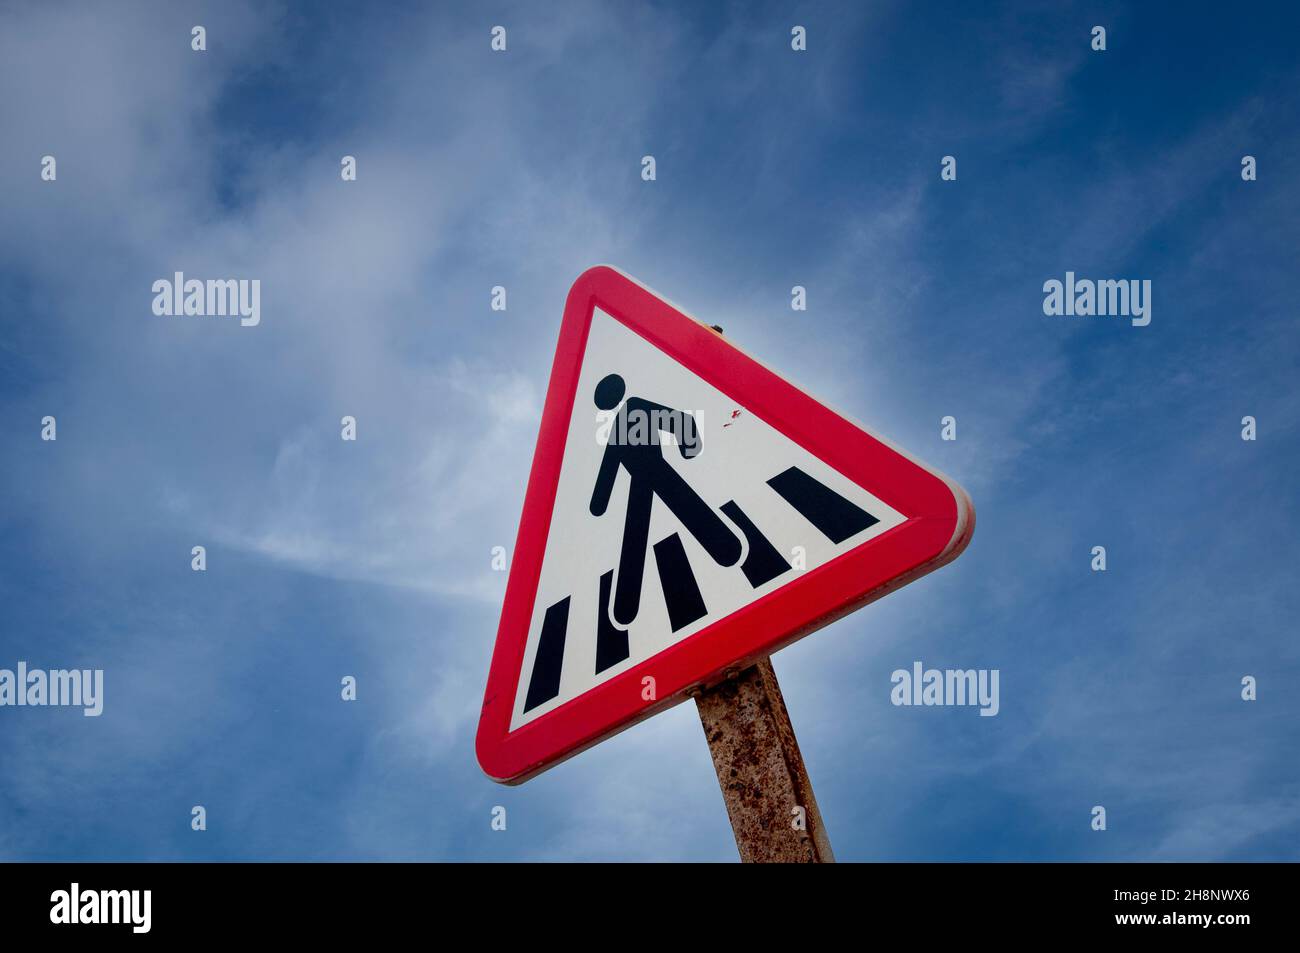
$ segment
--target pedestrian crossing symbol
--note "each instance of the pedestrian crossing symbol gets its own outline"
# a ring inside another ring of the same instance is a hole
[[[701,324],[612,268],[596,267],[579,276],[568,296],[476,740],[480,765],[495,780],[515,784],[773,651],[958,556],[973,532],[974,511],[960,487],[830,410],[733,346],[717,329]]]

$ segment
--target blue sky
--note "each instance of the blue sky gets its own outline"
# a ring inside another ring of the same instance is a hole
[[[837,857],[856,860],[1300,860],[1297,440],[1300,435],[1295,283],[1300,162],[1294,5],[1125,4],[596,4],[402,4],[379,16],[360,5],[170,4],[4,6],[0,16],[0,488],[0,667],[103,667],[106,711],[0,708],[0,859],[735,860],[735,848],[693,705],[655,717],[517,789],[493,785],[474,763],[473,737],[505,580],[489,566],[492,546],[512,546],[565,291],[586,266],[611,262],[708,321],[753,354],[963,483],[979,511],[973,544],[956,563],[783,651],[774,659]],[[262,280],[261,325],[154,317],[150,284],[175,272]],[[913,663],[1001,670],[1001,712],[890,706],[890,673]],[[1152,323],[1043,316],[1042,283],[1066,273],[1153,281]],[[487,31],[507,26],[509,52],[492,54]],[[359,441],[338,440],[341,415],[357,416]],[[489,311],[489,288],[509,288],[509,311]],[[358,181],[339,181],[341,155],[358,157]],[[339,701],[341,675],[358,677],[358,701]],[[208,572],[189,571],[193,545],[208,546]],[[808,27],[808,52],[789,50],[792,25]],[[789,310],[792,285],[808,287],[808,312]],[[1089,571],[1092,546],[1108,548],[1108,572]],[[640,181],[641,155],[657,156],[657,182]],[[492,806],[508,807],[508,831],[489,830]],[[208,51],[190,51],[193,24],[207,26]],[[39,180],[44,154],[58,158],[57,182]],[[940,181],[941,156],[957,157],[958,180]],[[58,417],[58,441],[39,440],[44,415]],[[1093,24],[1108,28],[1106,52],[1088,47]],[[1259,679],[1258,702],[1238,697],[1246,674]],[[194,804],[208,808],[208,830],[190,831]],[[1239,439],[1245,414],[1258,418],[1258,441]],[[958,440],[940,440],[942,416],[958,418]],[[1258,158],[1258,181],[1240,179],[1245,154]],[[1108,808],[1106,832],[1088,826],[1095,804]]]

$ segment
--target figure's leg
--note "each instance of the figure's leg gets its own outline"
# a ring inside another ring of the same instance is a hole
[[[721,518],[667,462],[663,461],[661,466],[655,467],[648,476],[652,477],[655,492],[719,565],[732,566],[740,559],[742,548],[741,542]]]
[[[637,475],[631,475],[628,503],[621,549],[614,603],[614,620],[626,628],[635,618],[639,609],[653,500],[653,492],[648,482]]]

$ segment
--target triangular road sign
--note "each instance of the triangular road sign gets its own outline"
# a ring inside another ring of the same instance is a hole
[[[606,266],[581,274],[568,295],[476,740],[480,766],[497,781],[517,783],[832,621],[957,557],[971,537],[975,514],[962,488],[821,404],[633,280]]]

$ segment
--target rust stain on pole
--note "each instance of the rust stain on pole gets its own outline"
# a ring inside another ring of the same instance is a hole
[[[697,705],[742,862],[834,862],[834,858],[774,670],[767,658],[696,696]]]

